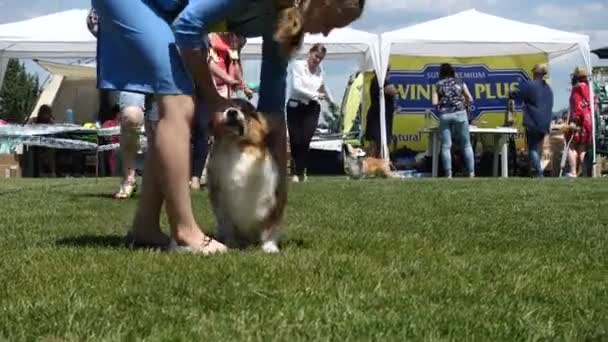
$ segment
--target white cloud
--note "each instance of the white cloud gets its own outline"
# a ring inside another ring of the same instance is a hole
[[[589,2],[584,4],[572,6],[564,6],[556,4],[547,3],[537,6],[532,12],[539,18],[548,22],[560,24],[567,26],[582,27],[589,25],[590,18],[598,17],[607,11],[608,11],[608,5],[601,2]]]
[[[608,47],[608,30],[584,30],[580,32],[589,35],[590,39],[590,44],[592,48],[595,48]]]
[[[426,12],[429,13],[439,13],[443,14],[456,12],[486,5],[493,5],[499,2],[496,0],[369,0],[369,8],[372,8],[376,11],[386,12],[398,10],[408,13]]]

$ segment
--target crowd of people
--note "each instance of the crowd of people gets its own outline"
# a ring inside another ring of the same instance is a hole
[[[471,142],[470,127],[470,120],[467,110],[472,105],[474,100],[466,84],[466,80],[458,79],[454,67],[448,63],[440,64],[439,79],[433,88],[432,105],[439,117],[439,133],[441,144],[441,158],[445,176],[452,178],[452,140],[457,137],[462,153],[466,177],[475,177],[475,159]],[[521,102],[523,106],[523,121],[532,177],[542,178],[544,174],[541,159],[545,139],[550,132],[553,115],[554,94],[547,80],[548,68],[546,64],[537,64],[531,71],[532,79],[519,84],[518,89],[509,93],[509,99]],[[567,177],[575,178],[583,174],[583,167],[587,151],[592,141],[592,118],[589,73],[582,67],[577,67],[572,74],[572,86],[570,98],[569,115],[563,128],[565,142],[567,142],[568,168]],[[368,111],[365,136],[371,143],[370,151],[372,155],[379,156],[380,137],[379,90],[376,77],[371,82],[370,94],[372,103]],[[386,136],[391,137],[395,98],[397,94],[395,87],[390,81],[387,69],[387,75],[383,90],[385,98],[386,126]]]

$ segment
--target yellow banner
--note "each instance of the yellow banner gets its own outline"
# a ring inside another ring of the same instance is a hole
[[[497,127],[503,125],[509,92],[518,88],[520,83],[531,78],[531,70],[536,63],[547,63],[548,59],[546,54],[457,58],[449,57],[426,57],[394,56],[390,58],[391,71],[387,80],[398,88],[399,94],[395,102],[395,112],[392,136],[389,140],[390,150],[405,148],[419,152],[426,150],[428,143],[428,135],[420,133],[425,126],[425,111],[432,109],[431,96],[438,78],[438,71],[441,63],[449,63],[454,66],[457,76],[466,83],[474,99],[471,115],[477,122],[478,127]],[[515,125],[521,133],[517,140],[518,148],[524,145],[523,137],[521,103],[516,103]],[[369,82],[372,77],[366,77],[365,93],[369,94]],[[438,120],[436,113],[433,120]]]

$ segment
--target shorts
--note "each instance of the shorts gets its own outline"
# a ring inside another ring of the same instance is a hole
[[[119,105],[121,112],[127,107],[136,106],[142,108],[146,120],[155,121],[159,121],[159,114],[157,104],[154,98],[154,94],[145,94],[123,91],[119,91],[115,93],[116,98],[115,102]]]

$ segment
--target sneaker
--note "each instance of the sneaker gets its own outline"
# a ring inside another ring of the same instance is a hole
[[[292,178],[292,182],[295,183],[299,183],[300,181],[299,177],[296,175],[295,174]]]

